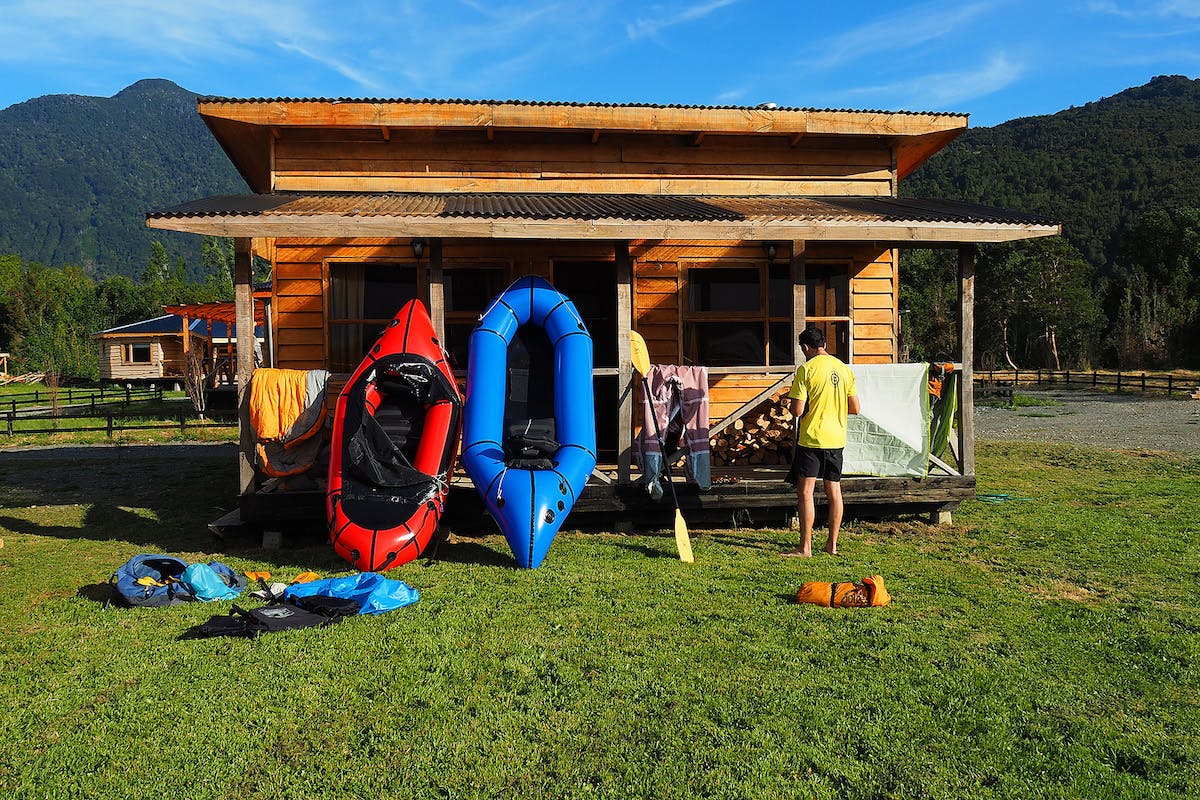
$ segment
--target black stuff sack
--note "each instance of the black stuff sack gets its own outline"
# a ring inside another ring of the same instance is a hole
[[[295,629],[326,626],[339,622],[346,617],[358,615],[361,609],[355,600],[317,595],[313,595],[282,603],[273,603],[260,608],[246,610],[234,605],[229,614],[214,616],[188,633],[187,638],[206,638],[220,636],[255,637],[261,634]]]

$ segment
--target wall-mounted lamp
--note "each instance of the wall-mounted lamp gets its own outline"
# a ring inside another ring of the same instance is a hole
[[[425,249],[426,241],[418,238],[411,241],[411,245],[415,258],[419,261],[421,258]]]
[[[777,253],[777,245],[773,242],[766,242],[763,246],[765,252],[769,263],[773,262]]]

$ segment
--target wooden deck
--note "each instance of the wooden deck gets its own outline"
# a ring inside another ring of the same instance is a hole
[[[714,476],[714,486],[708,491],[700,491],[696,484],[676,482],[680,505],[693,527],[730,527],[737,512],[745,523],[765,527],[785,526],[795,512],[795,491],[782,481],[786,470],[781,467],[721,468]],[[923,479],[905,478],[846,477],[841,485],[849,517],[870,518],[906,513],[933,513],[952,510],[962,501],[975,498],[976,477],[932,475]],[[568,528],[650,529],[670,526],[674,511],[668,494],[662,501],[653,501],[639,483],[615,485],[592,478],[576,505]],[[323,526],[325,519],[323,491],[253,493],[240,497],[241,522],[268,527]],[[474,534],[493,527],[471,482],[460,471],[451,482],[451,492],[443,522],[451,531]],[[816,495],[818,507],[824,504],[823,490],[818,482]]]

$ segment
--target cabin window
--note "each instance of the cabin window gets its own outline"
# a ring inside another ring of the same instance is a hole
[[[452,367],[457,370],[465,370],[467,365],[469,337],[489,303],[505,288],[508,274],[506,263],[486,264],[445,264],[443,274],[443,292],[445,315],[445,341],[443,345],[450,357]]]
[[[330,369],[334,372],[352,372],[396,313],[404,304],[418,296],[418,272],[415,264],[374,262],[366,263],[329,262],[328,266],[329,282],[329,308],[328,312]]]
[[[686,265],[687,299],[683,327],[685,363],[713,367],[748,366],[790,366],[792,362],[791,329],[791,291],[790,268],[788,264],[758,264],[699,263]]]
[[[130,364],[148,364],[152,363],[152,345],[149,343],[133,343],[124,346],[124,362]]]

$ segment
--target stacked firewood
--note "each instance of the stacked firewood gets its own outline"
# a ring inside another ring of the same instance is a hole
[[[713,466],[777,465],[790,464],[793,455],[794,441],[794,429],[793,416],[788,409],[789,401],[785,393],[773,399],[766,401],[725,429],[720,431],[710,439],[711,460]]]

